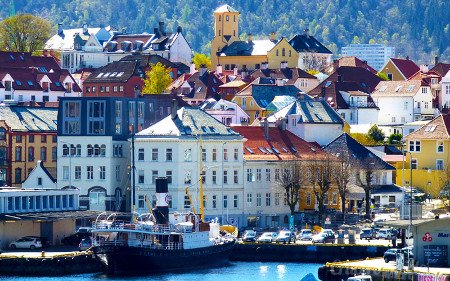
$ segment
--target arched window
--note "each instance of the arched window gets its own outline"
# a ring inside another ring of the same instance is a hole
[[[46,159],[47,157],[46,158],[47,154],[47,148],[45,147],[41,147],[40,150],[40,160],[44,161],[48,160]]]
[[[82,145],[78,144],[76,146],[76,154],[77,156],[81,156],[81,146]]]
[[[5,140],[6,138],[6,129],[2,127],[0,129],[0,140]]]
[[[236,22],[236,16],[235,15],[233,16],[234,22]]]
[[[75,145],[71,144],[70,147],[70,155],[73,156],[76,154],[76,150]]]
[[[229,19],[229,15],[226,15],[226,20],[228,23]]]
[[[221,15],[219,15],[218,20],[219,21],[221,21]]]
[[[92,156],[93,154],[93,149],[92,145],[88,144],[90,145],[87,145],[87,156]]]
[[[101,150],[100,155],[103,157],[105,157],[106,153],[106,145],[102,144],[101,146]]]
[[[15,171],[15,183],[21,183],[22,181],[22,169],[20,168],[16,168]]]
[[[279,56],[279,50],[277,48],[276,52],[276,56]]]
[[[34,147],[28,147],[28,162],[34,162]]]
[[[94,145],[94,156],[99,156],[100,154],[100,149],[99,145],[95,144],[97,145]]]
[[[67,145],[65,143],[63,146],[63,156],[65,156],[69,155],[69,149]]]
[[[221,36],[221,30],[219,28],[218,35]]]
[[[282,48],[282,56],[285,56],[285,48]]]
[[[289,51],[289,57],[291,57],[291,53],[292,53],[290,49]]]

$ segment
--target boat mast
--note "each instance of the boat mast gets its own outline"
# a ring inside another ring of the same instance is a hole
[[[200,133],[199,143],[200,141],[200,157],[199,161],[200,167],[200,174],[199,189],[200,211],[200,219],[203,223],[204,219],[204,206],[203,202],[204,198],[203,185],[203,160],[202,162],[203,155],[202,140],[202,136]]]
[[[131,189],[132,203],[131,209],[132,215],[132,220],[134,223],[136,219],[135,214],[136,210],[135,193],[136,190],[135,185],[135,136],[136,132],[137,116],[137,97],[139,94],[139,90],[137,86],[135,86],[134,91],[134,97],[133,114],[132,119],[133,117],[132,130],[131,146],[132,154],[131,152],[132,158],[132,163],[131,167],[132,177],[132,191]]]

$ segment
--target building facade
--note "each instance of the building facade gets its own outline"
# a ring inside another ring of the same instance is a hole
[[[364,61],[376,70],[380,70],[385,64],[389,59],[395,57],[395,47],[391,47],[379,44],[352,44],[342,48],[342,56],[354,56]]]

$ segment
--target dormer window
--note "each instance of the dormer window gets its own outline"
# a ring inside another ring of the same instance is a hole
[[[72,91],[72,83],[65,83],[65,88],[67,93],[71,93]]]
[[[12,89],[12,81],[7,81],[3,82],[5,83],[5,91],[11,91]]]

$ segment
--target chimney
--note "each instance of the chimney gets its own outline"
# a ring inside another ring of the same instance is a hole
[[[363,63],[364,65],[368,65],[368,64],[367,60],[364,60]]]
[[[280,69],[284,69],[287,68],[287,64],[288,64],[286,61],[282,61],[280,64]]]
[[[252,43],[252,41],[253,37],[251,33],[250,32],[247,36],[247,39],[248,43]]]
[[[337,78],[338,82],[342,82],[343,81],[342,76],[341,74],[338,74]]]
[[[191,75],[195,73],[196,72],[196,68],[194,63],[192,62],[191,62],[189,75],[190,73]]]
[[[287,130],[286,129],[287,119],[285,118],[281,118],[279,125],[279,128],[283,131]]]
[[[276,35],[276,33],[275,32],[271,32],[269,36],[271,42],[272,41],[276,41],[277,40]]]
[[[409,60],[410,59],[409,56],[406,56],[406,60]]]
[[[439,63],[439,59],[438,55],[435,55],[434,58],[434,65],[437,65]]]
[[[58,35],[63,35],[63,24],[62,23],[58,23]]]
[[[179,26],[177,28],[177,33],[182,33],[182,28],[183,27]]]
[[[82,32],[83,34],[87,34],[88,32],[87,24],[85,23],[84,22]]]
[[[326,92],[326,91],[325,87],[322,87],[321,90],[321,99],[324,100],[325,100]]]
[[[157,177],[155,181],[156,187],[156,197],[157,201],[156,204],[156,208],[154,208],[153,212],[157,224],[167,224],[169,223],[168,190],[168,181],[166,177],[162,178]]]
[[[243,68],[241,71],[241,77],[242,79],[246,79],[247,75],[247,71],[248,72],[246,68]]]
[[[178,104],[177,99],[172,99],[171,116],[172,120],[173,120],[177,118],[177,114]]]
[[[154,28],[154,32],[155,36],[158,36],[159,34],[159,29],[158,28]]]
[[[43,52],[43,56],[48,56],[48,50],[44,49]]]
[[[264,128],[264,137],[266,140],[270,140],[269,133],[269,126],[267,118],[265,118],[263,122]]]
[[[200,67],[199,72],[200,76],[202,76],[206,73],[207,69],[205,64],[202,64]]]
[[[284,86],[285,85],[285,81],[284,80],[280,78],[276,78],[276,86]]]
[[[160,31],[162,35],[167,35],[165,33],[164,22],[159,22],[159,31]]]
[[[121,31],[122,34],[126,34],[126,32],[127,28],[125,27],[123,27]]]
[[[261,69],[263,70],[268,69],[268,62],[263,62],[261,65]]]
[[[238,69],[236,66],[233,70],[233,75],[236,76],[238,75]]]
[[[219,63],[216,67],[216,74],[222,74],[223,71],[221,63],[220,65]]]
[[[420,67],[419,67],[421,72],[426,73],[429,71],[428,66],[429,65],[420,65]]]
[[[309,29],[307,27],[304,31],[304,34],[308,39],[310,35],[309,33]]]

